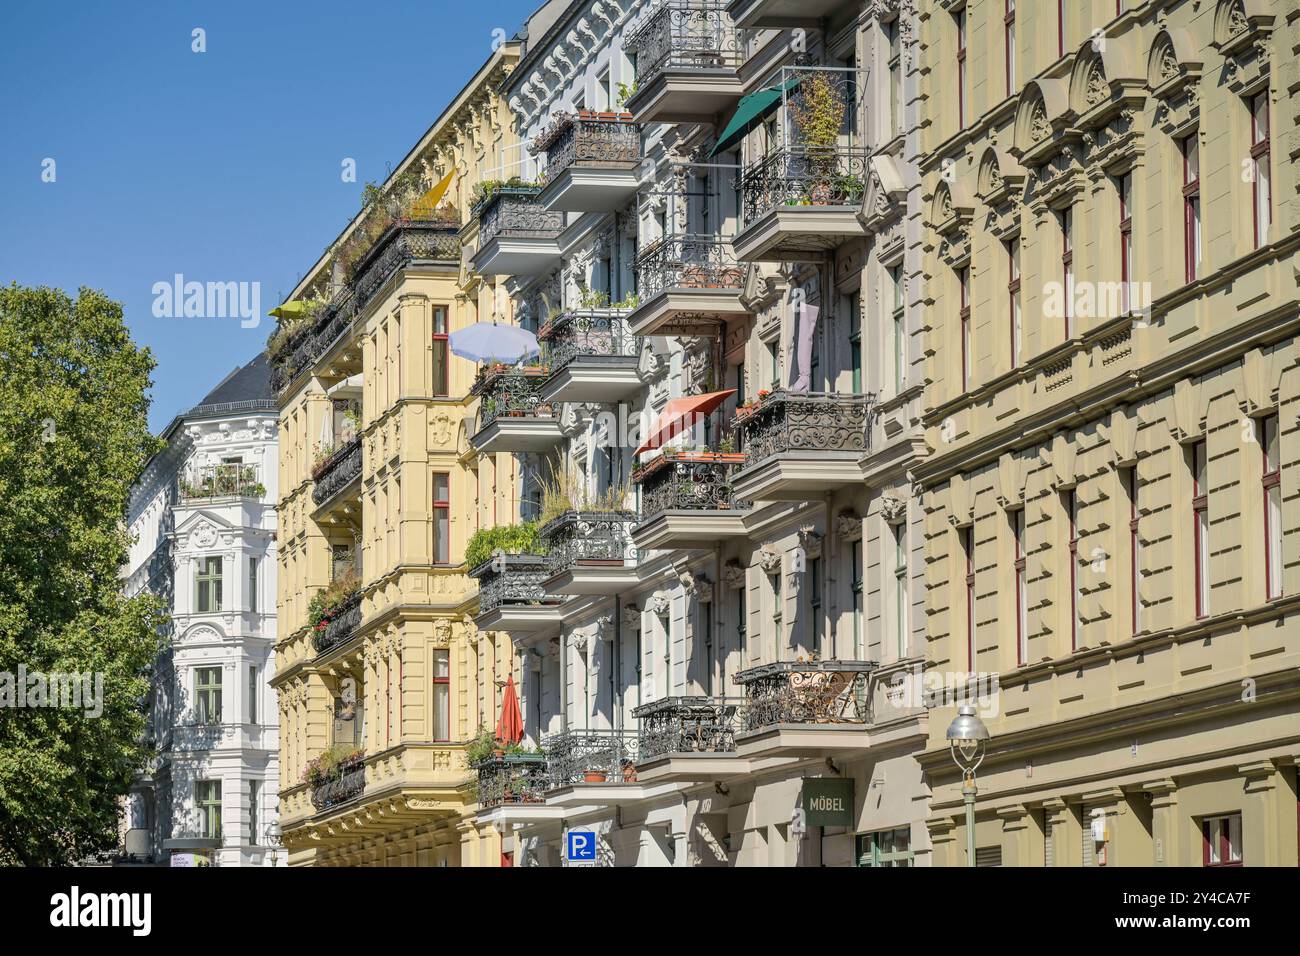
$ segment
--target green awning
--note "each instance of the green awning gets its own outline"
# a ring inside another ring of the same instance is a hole
[[[269,315],[278,319],[283,319],[296,318],[300,317],[309,306],[315,303],[304,300],[293,300],[282,304],[269,312]]]
[[[786,82],[748,95],[741,99],[734,114],[720,135],[710,155],[715,156],[719,153],[728,149],[737,143],[779,105],[784,91],[792,88],[800,81],[796,78]]]

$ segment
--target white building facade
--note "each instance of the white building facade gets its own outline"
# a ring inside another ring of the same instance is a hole
[[[148,736],[157,751],[146,773],[138,778],[128,799],[123,841],[127,861],[161,865],[284,866],[284,851],[278,847],[278,709],[268,681],[273,674],[276,633],[276,546],[277,416],[264,355],[256,360],[231,374],[198,405],[174,420],[162,434],[168,445],[148,463],[131,496],[129,524],[132,540],[123,586],[128,595],[148,589],[165,599],[171,615],[167,643],[156,665],[151,688]]]

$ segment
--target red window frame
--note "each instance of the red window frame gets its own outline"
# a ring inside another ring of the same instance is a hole
[[[1200,272],[1201,244],[1199,149],[1198,134],[1192,134],[1181,141],[1183,173],[1185,282],[1194,282]]]
[[[439,397],[447,397],[450,393],[449,376],[449,339],[447,309],[443,306],[435,306],[433,310],[433,326],[432,341],[433,355],[432,378],[432,395]]]
[[[1072,207],[1067,207],[1060,212],[1062,247],[1061,259],[1064,290],[1064,338],[1067,342],[1071,336],[1073,321],[1072,308],[1073,291],[1072,287],[1073,271],[1073,245],[1072,241],[1073,215]]]
[[[974,533],[975,529],[973,523],[962,530],[963,548],[965,552],[966,571],[965,575],[966,591],[967,644],[968,652],[968,673],[975,674],[976,660],[976,634],[975,613],[976,595],[975,586],[976,582],[974,558],[975,537]]]
[[[1272,190],[1270,144],[1271,122],[1267,89],[1248,99],[1251,127],[1252,188],[1252,212],[1253,232],[1256,248],[1262,246],[1267,238],[1267,232],[1272,220],[1271,212]],[[1266,171],[1268,184],[1267,221],[1261,223],[1259,214],[1261,179],[1259,172],[1262,167]],[[1262,105],[1263,125],[1260,126],[1257,104]]]
[[[1058,58],[1065,56],[1065,4],[1066,0],[1057,0],[1058,50]]]
[[[1068,523],[1067,547],[1069,566],[1071,652],[1078,650],[1078,629],[1079,607],[1078,576],[1078,548],[1079,544],[1077,519],[1078,515],[1078,499],[1076,490],[1071,489],[1064,492],[1064,507]]]
[[[966,391],[969,386],[972,356],[970,295],[969,294],[970,266],[957,269],[959,289],[959,310],[961,345],[961,376],[962,392]]]
[[[1012,526],[1014,545],[1015,595],[1016,603],[1016,645],[1018,666],[1024,666],[1027,662],[1027,638],[1025,617],[1027,610],[1027,599],[1026,560],[1024,548],[1024,539],[1026,524],[1025,509],[1020,508],[1012,513]]]
[[[1121,305],[1124,315],[1130,315],[1132,303],[1129,284],[1132,276],[1132,251],[1133,253],[1131,206],[1132,173],[1123,173],[1117,180],[1120,221],[1119,225],[1121,280]]]
[[[447,737],[434,737],[434,742],[448,742],[451,738],[451,722],[450,718],[451,702],[450,684],[451,680],[451,668],[449,651],[433,651],[434,655],[441,653],[447,653],[447,672],[445,677],[438,677],[436,660],[435,659],[432,680],[434,687],[443,686],[447,688],[443,701],[442,726],[447,730]],[[436,728],[439,722],[438,717],[435,713],[433,723]],[[432,699],[437,707],[438,696],[435,692]]]
[[[1216,868],[1239,867],[1243,865],[1243,858],[1232,860],[1232,849],[1230,839],[1230,821],[1235,818],[1238,822],[1237,827],[1240,835],[1242,831],[1241,813],[1236,813],[1204,818],[1200,823],[1203,841],[1203,866]],[[1219,822],[1218,833],[1219,862],[1211,862],[1211,829],[1214,822]],[[1238,846],[1238,852],[1241,853],[1242,847]]]
[[[1140,527],[1139,486],[1136,465],[1125,470],[1125,483],[1130,505],[1129,525],[1130,549],[1131,629],[1134,634],[1138,633],[1140,622],[1140,543],[1139,531]]]
[[[964,129],[966,124],[966,63],[967,59],[966,40],[966,11],[964,8],[953,13],[957,32],[957,49],[956,54],[958,78],[958,113],[959,129]]]
[[[433,564],[444,565],[450,564],[450,472],[433,472],[433,498],[432,502],[433,514]],[[439,528],[445,523],[446,531],[445,539],[441,536]],[[442,479],[442,492],[446,497],[439,498],[439,479]]]
[[[1207,547],[1206,532],[1202,530],[1203,519],[1208,528],[1208,490],[1202,488],[1199,476],[1204,461],[1208,482],[1208,467],[1206,441],[1201,441],[1192,445],[1190,452],[1190,460],[1193,484],[1192,519],[1193,529],[1194,563],[1195,614],[1198,619],[1205,617],[1207,612],[1206,589],[1207,585],[1208,561],[1203,561],[1203,550]]]
[[[1013,94],[1015,87],[1015,33],[1016,13],[1015,0],[1005,0],[1004,17],[1004,59],[1006,86],[1006,95],[1009,96]]]
[[[1011,369],[1018,368],[1022,344],[1021,339],[1021,274],[1019,261],[1020,245],[1020,238],[1013,238],[1007,243],[1009,280],[1007,285],[1009,310],[1011,358]]]
[[[1266,599],[1271,600],[1281,596],[1280,575],[1278,588],[1274,591],[1273,582],[1274,561],[1281,559],[1280,546],[1275,557],[1270,502],[1273,489],[1280,489],[1280,415],[1268,415],[1258,421],[1258,427],[1261,448],[1263,509],[1264,521],[1265,583]],[[1279,442],[1277,462],[1269,462],[1269,447],[1275,435]]]

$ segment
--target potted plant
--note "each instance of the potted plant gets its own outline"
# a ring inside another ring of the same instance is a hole
[[[583,779],[585,783],[605,783],[607,780],[607,772],[601,768],[589,768],[584,771]]]
[[[817,71],[803,77],[790,101],[790,113],[799,130],[807,155],[808,171],[811,182],[807,198],[815,205],[828,205],[832,196],[832,176],[836,162],[836,149],[846,110],[844,99],[831,78],[823,72]]]

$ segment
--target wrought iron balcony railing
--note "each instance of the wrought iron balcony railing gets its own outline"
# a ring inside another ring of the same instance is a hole
[[[540,803],[549,785],[549,776],[546,756],[542,754],[506,754],[486,758],[476,763],[473,768],[477,771],[477,800],[481,808],[487,809],[506,804]]]
[[[663,236],[642,251],[636,262],[638,297],[643,303],[664,290],[674,288],[739,291],[743,287],[744,271],[735,256],[730,240],[712,235],[674,235]]]
[[[866,452],[868,440],[867,420],[872,396],[834,393],[800,393],[777,390],[737,412],[733,427],[739,434],[747,456],[746,467],[786,452],[797,451],[822,452]]]
[[[641,160],[641,144],[639,128],[632,120],[631,114],[598,114],[581,110],[577,116],[562,115],[552,127],[538,139],[537,145],[546,150],[547,162],[546,173],[548,181],[553,180],[570,166],[623,169],[635,168]]]
[[[632,358],[638,354],[641,338],[627,332],[626,311],[607,309],[581,309],[567,311],[546,324],[538,334],[543,350],[543,360],[549,368],[550,374],[554,375],[576,359],[591,359],[598,362],[613,359]]]
[[[687,753],[729,753],[735,751],[735,733],[740,723],[743,700],[738,698],[700,696],[669,697],[637,707],[631,713],[639,722],[639,759],[643,762],[672,754]]]
[[[470,570],[469,574],[478,580],[479,613],[484,614],[502,607],[558,604],[561,599],[547,594],[542,583],[551,576],[547,557],[535,555],[503,555],[494,557]]]
[[[360,476],[362,468],[361,438],[357,437],[344,445],[313,471],[314,486],[312,492],[313,501],[317,506],[330,499],[354,480]]]
[[[194,470],[180,480],[180,498],[185,499],[205,499],[221,497],[243,497],[264,498],[267,489],[258,480],[256,466],[232,463],[204,466]]]
[[[471,389],[471,394],[479,397],[478,431],[482,431],[498,419],[505,418],[549,418],[553,416],[553,407],[541,401],[539,390],[546,377],[545,370],[539,366],[523,368],[492,369],[475,382]]]
[[[358,757],[343,762],[333,769],[328,779],[313,788],[311,798],[313,806],[320,812],[347,802],[363,794],[366,785],[364,757]]]
[[[475,207],[479,223],[479,249],[483,248],[496,237],[524,239],[554,239],[564,226],[564,213],[547,211],[538,201],[540,186],[521,187],[501,187]]]
[[[558,789],[581,783],[627,783],[636,781],[636,764],[639,758],[638,738],[634,730],[596,730],[572,729],[549,737],[542,742],[547,755],[550,789]]]
[[[361,593],[356,592],[343,600],[329,612],[328,619],[323,629],[319,628],[313,636],[313,645],[318,655],[324,654],[350,640],[355,634],[360,626],[362,618]]]
[[[731,20],[725,11],[725,4],[714,0],[660,0],[659,4],[624,41],[625,52],[637,64],[637,88],[650,86],[665,72],[734,69],[740,64],[742,46]]]
[[[459,262],[461,255],[458,223],[440,219],[403,219],[393,224],[358,263],[353,282],[339,290],[321,310],[312,326],[294,336],[280,353],[272,358],[272,388],[280,392],[302,372],[330,350],[376,293],[396,272],[415,262]]]
[[[749,225],[778,207],[837,206],[858,206],[864,194],[870,153],[866,150],[838,147],[791,146],[778,148],[745,169],[740,176],[744,225]]]
[[[662,512],[674,510],[746,510],[751,503],[735,499],[731,484],[732,475],[743,465],[745,455],[734,453],[667,451],[634,473],[633,480],[641,486],[642,494],[641,522],[647,522]]]
[[[867,691],[868,677],[876,662],[827,660],[823,661],[786,661],[758,666],[736,673],[733,680],[744,688],[745,700],[741,725],[743,730],[752,731],[779,724],[832,725],[839,724],[865,724],[870,722],[870,703]]]
[[[637,514],[630,512],[570,511],[547,522],[540,530],[540,536],[547,546],[549,566],[553,574],[568,570],[581,563],[622,566],[626,561],[636,562],[637,553],[631,538],[631,529],[637,521]]]

